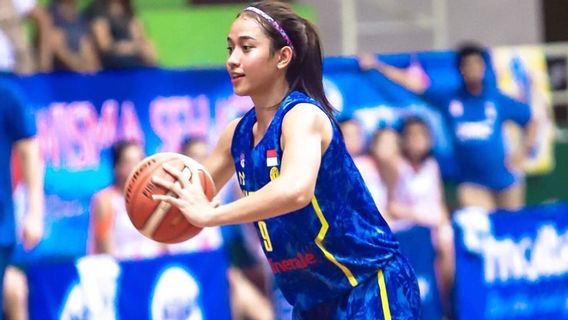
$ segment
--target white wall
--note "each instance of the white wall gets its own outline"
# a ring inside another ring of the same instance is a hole
[[[447,25],[444,44],[439,48],[452,48],[464,40],[475,40],[487,46],[525,44],[540,43],[543,37],[541,18],[541,9],[540,0],[445,0]],[[403,33],[390,33],[384,31],[376,35],[362,34],[357,35],[358,51],[387,52],[395,52],[434,49],[434,35],[429,29],[410,28]],[[406,17],[418,15],[430,16],[432,12],[431,0],[354,0],[357,4],[357,14],[359,21],[365,22],[374,21],[380,22],[402,20]],[[324,46],[325,54],[330,55],[337,55],[342,54],[342,25],[340,9],[342,0],[297,0],[297,2],[312,5],[315,9]],[[392,13],[376,5],[377,2],[391,4]]]

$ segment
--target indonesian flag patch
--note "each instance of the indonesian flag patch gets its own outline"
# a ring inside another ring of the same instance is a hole
[[[278,161],[276,149],[266,150],[266,163],[267,167],[271,167],[276,166],[278,165]]]

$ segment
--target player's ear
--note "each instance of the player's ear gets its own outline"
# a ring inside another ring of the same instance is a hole
[[[288,46],[284,46],[284,47],[277,51],[278,59],[277,69],[283,69],[287,67],[290,63],[293,57],[293,52],[292,48]]]

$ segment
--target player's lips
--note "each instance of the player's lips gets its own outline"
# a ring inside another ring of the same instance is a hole
[[[231,79],[231,82],[234,83],[238,82],[241,78],[242,79],[245,75],[241,73],[231,73],[230,75]]]

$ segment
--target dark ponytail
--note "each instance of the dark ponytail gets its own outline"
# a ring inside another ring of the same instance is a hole
[[[296,90],[304,93],[315,100],[319,102],[326,112],[335,120],[333,113],[335,110],[325,95],[323,84],[323,66],[321,45],[319,36],[314,25],[310,22],[294,13],[288,4],[278,1],[259,1],[250,5],[259,9],[274,19],[284,30],[290,39],[294,47],[294,55],[287,71],[286,77],[291,90]],[[272,40],[272,53],[287,45],[281,34],[265,19],[250,11],[245,10],[239,14],[254,17],[263,28],[265,32]]]

